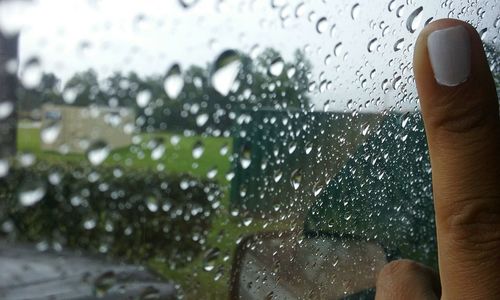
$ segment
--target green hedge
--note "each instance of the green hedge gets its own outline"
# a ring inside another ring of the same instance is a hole
[[[7,177],[0,180],[0,223],[5,234],[18,240],[40,242],[50,247],[75,248],[93,252],[105,253],[113,257],[135,262],[156,258],[164,259],[171,264],[181,265],[201,251],[203,242],[208,232],[215,205],[220,198],[220,190],[214,182],[202,181],[186,175],[173,176],[148,170],[130,170],[105,167],[94,169],[77,165],[50,165],[42,162],[28,168],[14,167]],[[19,199],[22,193],[39,186],[45,189],[44,197],[33,205],[24,207]]]

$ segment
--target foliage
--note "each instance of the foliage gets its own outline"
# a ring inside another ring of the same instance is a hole
[[[171,265],[181,265],[186,263],[202,249],[202,243],[209,231],[214,203],[220,200],[220,192],[218,186],[210,181],[200,181],[186,175],[174,176],[139,170],[118,172],[112,167],[102,167],[98,170],[86,169],[75,164],[48,165],[41,162],[33,167],[12,169],[8,177],[2,179],[0,191],[2,202],[0,224],[11,224],[3,229],[11,227],[9,235],[25,241],[42,241],[53,247],[75,248],[92,252],[99,252],[130,261],[146,261],[152,258],[164,260]],[[42,188],[45,192],[43,199],[31,206],[23,206],[19,200],[22,193],[29,192],[34,186]]]
[[[213,67],[209,65],[202,67],[194,65],[185,69],[182,75],[184,84],[181,93],[174,99],[169,98],[164,89],[164,81],[168,74],[168,70],[162,75],[153,75],[143,78],[133,72],[128,74],[116,73],[106,79],[100,79],[93,69],[76,74],[61,87],[57,78],[52,74],[44,74],[39,87],[30,90],[20,86],[17,97],[21,100],[20,109],[26,112],[39,107],[45,103],[85,106],[95,105],[117,107],[115,106],[133,107],[138,117],[136,122],[144,131],[165,130],[204,132],[209,133],[228,133],[235,116],[229,113],[248,109],[271,108],[277,109],[304,108],[309,107],[309,99],[307,93],[309,82],[308,76],[312,66],[302,52],[296,50],[293,61],[287,62],[283,60],[280,53],[272,49],[267,49],[254,59],[243,53],[238,53],[241,66],[232,90],[228,95],[223,96],[214,89],[209,78]],[[150,100],[146,106],[138,105],[135,98],[143,91],[149,92]],[[279,74],[270,74],[269,69],[277,60],[283,63],[283,71]],[[206,113],[207,119],[205,124],[196,123],[196,117]]]

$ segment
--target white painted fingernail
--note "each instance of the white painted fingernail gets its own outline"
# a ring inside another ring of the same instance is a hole
[[[436,30],[428,35],[428,50],[432,67],[436,81],[441,85],[450,86],[456,86],[466,81],[470,74],[471,64],[471,54],[470,37],[468,31],[461,25],[440,30]]]

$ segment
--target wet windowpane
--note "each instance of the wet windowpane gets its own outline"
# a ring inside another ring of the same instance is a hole
[[[0,299],[70,299],[78,297],[152,299],[270,299],[319,298],[372,299],[375,275],[388,260],[404,257],[437,266],[430,164],[412,68],[413,49],[418,32],[432,20],[449,17],[469,21],[481,34],[498,88],[499,84],[499,4],[495,1],[364,1],[212,0],[134,1],[92,0],[56,1],[0,0],[0,270]]]

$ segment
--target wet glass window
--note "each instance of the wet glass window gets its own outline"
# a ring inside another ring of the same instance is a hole
[[[500,5],[497,1],[405,0],[364,1],[224,0],[129,1],[98,0],[50,1],[0,0],[0,270],[0,299],[10,299],[252,299],[373,299],[376,274],[387,261],[406,257],[437,267],[437,259],[429,156],[412,70],[413,47],[420,29],[438,18],[457,18],[470,22],[481,34],[495,79],[500,86]]]

